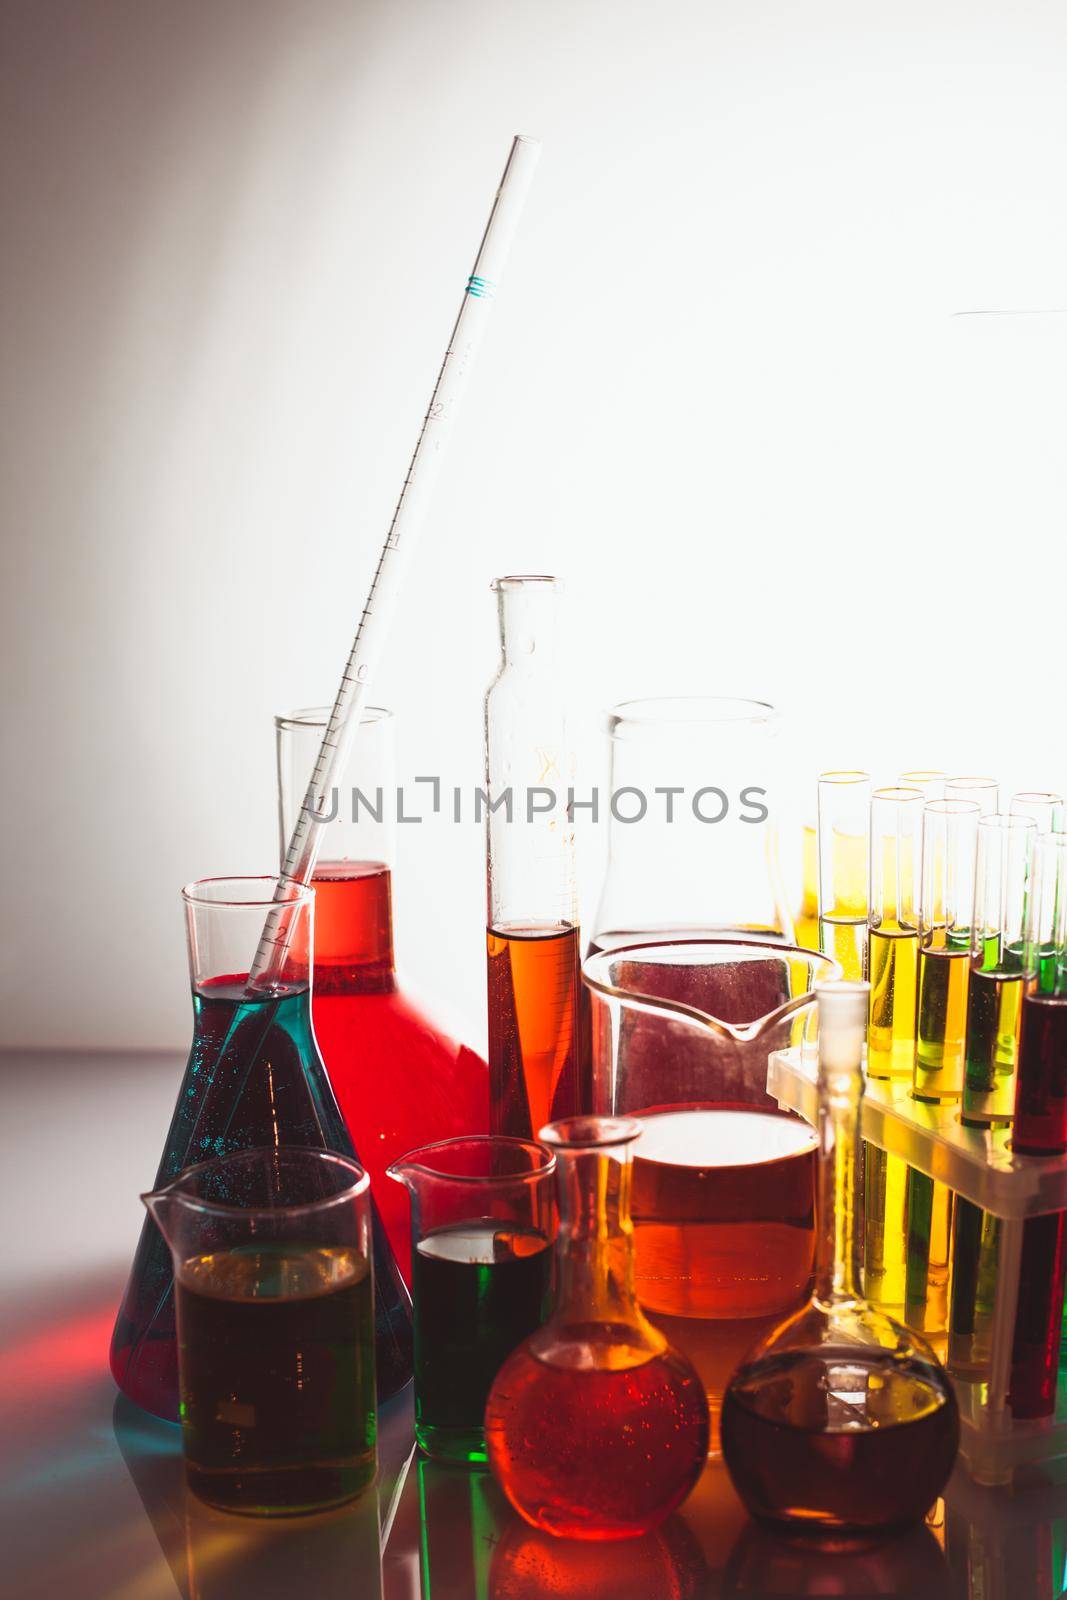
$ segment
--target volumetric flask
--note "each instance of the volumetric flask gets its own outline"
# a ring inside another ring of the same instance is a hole
[[[315,1035],[346,1124],[370,1176],[373,1194],[399,1267],[410,1283],[410,1237],[404,1195],[384,1178],[387,1166],[415,1146],[463,1133],[484,1131],[488,1125],[488,1073],[479,1055],[444,1034],[413,1000],[398,978],[394,958],[392,887],[396,793],[393,717],[386,709],[365,708],[342,785],[327,798],[329,821],[312,881],[315,892],[315,964],[312,1009]],[[312,708],[276,718],[281,849],[285,853],[326,726],[328,708]]]
[[[633,1202],[637,1294],[646,1313],[695,1362],[715,1411],[729,1375],[745,1350],[782,1315],[801,1304],[810,1288],[815,1244],[815,1135],[808,1124],[779,1108],[765,1090],[769,1053],[804,1041],[815,1030],[813,984],[841,973],[833,960],[806,950],[757,942],[676,941],[624,947],[587,958],[582,975],[589,996],[594,1103],[599,1113],[640,1117],[644,1132],[634,1151]]]
[[[199,1497],[222,1510],[264,1516],[322,1511],[352,1498],[373,1481],[377,1470],[373,1289],[369,1179],[354,1161],[321,1150],[271,1147],[244,1151],[193,1167],[169,1185],[142,1198],[170,1248],[174,1268],[183,1444],[189,1485]]]
[[[388,1175],[410,1192],[415,1330],[415,1393],[416,1437],[422,1449],[438,1459],[467,1463],[487,1461],[483,1417],[490,1386],[502,1362],[548,1315],[551,1300],[552,1242],[555,1235],[554,1156],[539,1144],[510,1138],[481,1136],[446,1140],[412,1152],[389,1168]]]
[[[283,898],[289,920],[289,939],[284,966],[275,984],[249,992],[245,981],[279,881],[271,877],[205,879],[184,888],[194,1021],[192,1047],[154,1186],[161,1189],[204,1160],[270,1144],[331,1150],[349,1158],[355,1153],[316,1046],[310,1007],[314,892],[287,882]],[[138,1405],[170,1421],[178,1421],[179,1398],[171,1255],[154,1221],[146,1217],[112,1339],[111,1370],[121,1390]],[[378,1382],[382,1397],[395,1392],[411,1375],[411,1304],[373,1206]]]
[[[609,860],[600,902],[590,932],[589,953],[643,940],[732,936],[793,940],[794,924],[779,865],[778,820],[780,786],[776,711],[763,702],[717,697],[669,697],[626,702],[615,707],[607,719],[611,754]]]

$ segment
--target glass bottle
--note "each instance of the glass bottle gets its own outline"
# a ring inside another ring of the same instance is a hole
[[[648,939],[741,936],[798,942],[779,860],[778,815],[781,800],[777,750],[778,718],[773,707],[758,701],[717,697],[682,696],[630,701],[614,707],[608,723],[611,756],[608,864],[600,900],[590,932],[589,954]]]
[[[551,576],[508,576],[495,580],[503,660],[485,701],[487,889],[487,971],[491,1133],[529,1139],[544,1122],[589,1110],[579,1043],[579,937],[574,864],[574,826],[567,816],[569,774],[563,690],[558,675],[555,649],[559,583]]]
[[[485,1428],[490,1465],[515,1509],[530,1523],[555,1536],[583,1539],[635,1538],[650,1531],[684,1500],[700,1476],[709,1448],[709,1414],[702,1384],[694,1368],[645,1317],[634,1296],[633,1227],[630,1216],[632,1146],[642,1129],[634,1119],[579,1117],[544,1127],[538,1137],[556,1153],[560,1219],[555,1310],[547,1323],[522,1343],[497,1374],[486,1407]]]
[[[154,1187],[161,1190],[199,1162],[251,1148],[284,1145],[330,1150],[350,1158],[355,1152],[332,1091],[312,1030],[310,996],[314,894],[298,884],[287,885],[290,933],[283,971],[272,988],[248,994],[245,981],[278,881],[273,878],[219,878],[191,884],[183,889],[191,973],[194,1027],[191,1049]],[[132,1401],[168,1421],[178,1421],[179,1393],[171,1253],[154,1219],[147,1217],[143,1227],[112,1338],[110,1361],[116,1384]],[[378,1397],[391,1395],[410,1378],[412,1369],[411,1305],[377,1214],[372,1204]]]
[[[315,967],[312,1011],[315,1034],[349,1132],[367,1170],[392,1250],[407,1283],[411,1282],[411,1238],[404,1192],[384,1179],[388,1165],[413,1148],[453,1136],[485,1131],[488,1114],[486,1065],[477,1054],[438,1029],[399,983],[394,959],[392,875],[396,797],[393,716],[383,708],[365,708],[343,787],[329,798],[333,819],[327,826],[312,882],[315,892]],[[284,855],[326,725],[329,708],[312,708],[276,718],[281,850]]]
[[[753,1517],[784,1530],[844,1541],[868,1537],[920,1520],[940,1493],[952,1469],[959,1441],[959,1416],[953,1389],[930,1348],[917,1336],[864,1301],[856,1288],[856,1211],[863,1048],[869,985],[853,982],[819,986],[819,1237],[813,1300],[752,1351],[728,1385],[722,1413],[722,1451],[735,1488]]]

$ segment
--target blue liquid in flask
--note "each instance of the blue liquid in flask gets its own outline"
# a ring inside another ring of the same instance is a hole
[[[243,974],[199,983],[193,989],[194,1031],[192,1046],[154,1187],[160,1188],[197,1163],[248,1148],[279,1144],[329,1149],[359,1160],[337,1104],[312,1030],[308,984],[278,984],[266,995],[249,997]],[[154,1415],[177,1422],[179,1414],[178,1371],[171,1254],[154,1221],[147,1217],[142,1231],[112,1338],[110,1361],[115,1382],[130,1399]],[[387,1398],[407,1382],[412,1372],[411,1305],[372,1198],[377,1383],[379,1399]]]

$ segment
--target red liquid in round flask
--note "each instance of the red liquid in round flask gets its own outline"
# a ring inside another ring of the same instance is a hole
[[[633,1232],[630,1217],[631,1146],[640,1134],[640,1124],[630,1119],[580,1117],[549,1125],[539,1135],[556,1153],[561,1222],[557,1250],[557,1302],[552,1317],[509,1358],[496,1377],[487,1405],[485,1425],[489,1461],[511,1504],[528,1522],[556,1536],[592,1540],[637,1538],[655,1527],[686,1498],[702,1471],[708,1450],[709,1418],[704,1388],[693,1366],[644,1318],[633,1293]]]
[[[467,1133],[486,1131],[488,1124],[488,1073],[482,1058],[438,1029],[400,988],[394,963],[391,871],[393,818],[396,805],[391,713],[365,707],[345,784],[325,800],[331,818],[314,876],[316,943],[312,998],[313,1027],[331,1083],[360,1160],[370,1174],[372,1188],[390,1244],[407,1284],[411,1282],[411,1245],[407,1198],[402,1188],[385,1180],[386,1167],[415,1147]],[[317,708],[276,718],[282,851],[288,841],[325,726],[327,711]]]

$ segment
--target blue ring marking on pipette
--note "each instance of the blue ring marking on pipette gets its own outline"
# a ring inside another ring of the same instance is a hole
[[[466,293],[476,298],[486,298],[495,296],[496,285],[492,280],[473,274],[468,281]]]

